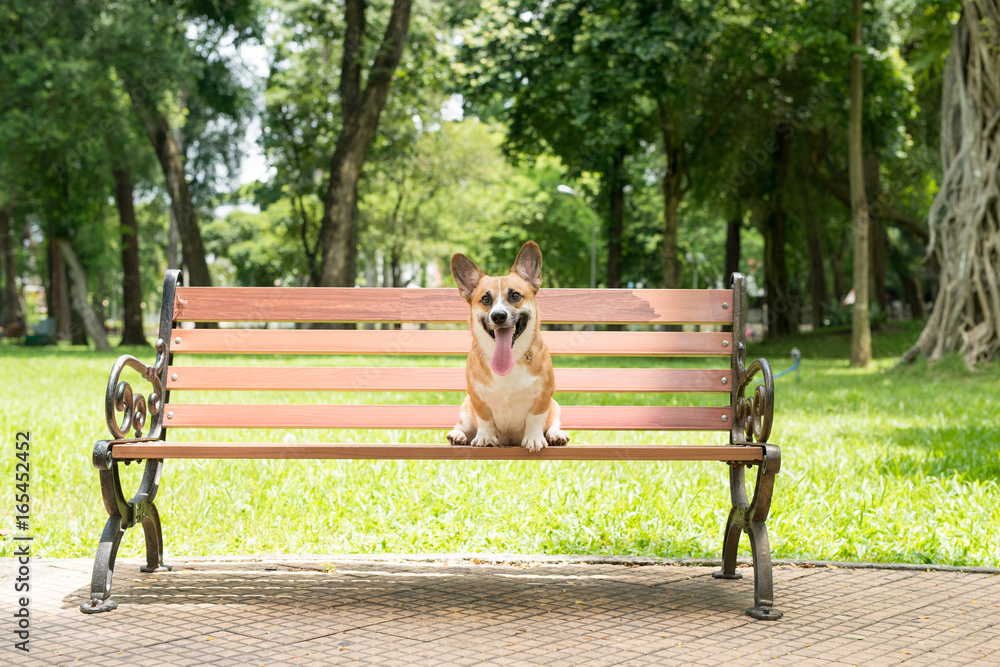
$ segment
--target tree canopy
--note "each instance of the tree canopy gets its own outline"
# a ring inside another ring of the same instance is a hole
[[[445,4],[390,0],[218,2],[116,0],[50,5],[11,0],[0,22],[0,254],[3,261],[2,323],[53,315],[65,337],[90,320],[71,297],[77,257],[93,309],[111,325],[140,321],[164,267],[183,265],[192,283],[402,286],[448,283],[447,256],[460,250],[498,268],[530,237],[546,254],[547,285],[623,287],[723,286],[733,271],[748,273],[759,325],[772,338],[803,328],[845,324],[852,316],[843,303],[870,292],[871,308],[860,307],[877,327],[889,318],[931,316],[941,331],[920,348],[935,357],[957,348],[979,361],[996,357],[996,339],[979,331],[992,318],[997,257],[979,253],[977,273],[941,278],[956,261],[944,249],[944,220],[964,221],[976,216],[942,195],[972,187],[969,176],[956,186],[961,140],[973,135],[974,120],[955,126],[954,113],[965,108],[954,84],[966,70],[986,83],[998,78],[995,58],[957,60],[954,47],[980,43],[962,36],[963,16],[990,17],[991,3],[916,0],[862,5],[858,40],[851,5],[825,0],[807,3],[682,0],[479,0]],[[252,135],[267,169],[255,183],[236,181]],[[863,185],[869,212],[862,236],[851,219],[852,193]],[[859,113],[855,159],[849,169],[849,112]],[[861,96],[851,96],[851,61],[858,63]],[[936,308],[942,289],[955,308],[947,318]],[[967,232],[981,241],[991,228],[988,222]],[[57,247],[72,251],[68,265]]]

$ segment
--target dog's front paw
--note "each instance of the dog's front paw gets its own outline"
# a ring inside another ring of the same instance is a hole
[[[535,437],[526,437],[522,441],[521,446],[531,452],[538,452],[545,448],[548,444],[545,438],[541,436]]]
[[[570,440],[569,434],[562,430],[558,429],[550,429],[546,434],[546,439],[549,445],[558,446],[566,445]]]
[[[467,435],[461,429],[455,429],[447,434],[448,441],[453,445],[468,445]]]
[[[499,440],[496,434],[487,434],[477,433],[476,437],[472,441],[472,446],[483,447],[491,447],[499,445]]]

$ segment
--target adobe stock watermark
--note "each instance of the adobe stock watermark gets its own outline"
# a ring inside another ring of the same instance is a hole
[[[31,554],[30,547],[32,538],[29,533],[30,525],[30,432],[18,432],[15,439],[14,492],[14,516],[16,531],[13,537],[16,546],[14,551],[16,572],[14,578],[15,609],[13,616],[15,623],[14,634],[16,639],[14,648],[27,652],[30,639],[30,562]]]

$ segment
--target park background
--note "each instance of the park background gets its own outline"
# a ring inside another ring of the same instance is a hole
[[[451,286],[446,258],[461,250],[491,271],[506,270],[523,241],[534,238],[544,250],[546,287],[724,287],[735,270],[749,275],[753,340],[749,352],[785,369],[793,346],[804,356],[800,374],[779,378],[772,440],[785,450],[770,522],[774,557],[998,565],[1000,522],[1000,370],[998,161],[1000,157],[1000,12],[996,2],[548,2],[107,2],[13,2],[0,15],[0,239],[3,268],[0,415],[4,436],[3,475],[13,477],[13,433],[30,429],[33,441],[33,526],[37,554],[49,556],[91,556],[104,518],[90,448],[105,434],[103,396],[113,358],[124,351],[150,363],[163,271],[181,266],[190,285]],[[159,495],[168,554],[395,552],[607,553],[688,557],[717,556],[729,503],[725,471],[715,464],[611,463],[281,462],[171,461]],[[325,395],[303,400],[405,402],[413,397]],[[583,434],[589,442],[644,442],[650,436]],[[363,366],[366,360],[339,356],[301,361]],[[397,440],[398,434],[374,431],[340,437]],[[140,537],[130,533],[121,554],[140,554]],[[621,394],[608,400],[648,403],[657,397]],[[709,435],[657,436],[709,443]],[[458,402],[461,397],[442,393],[421,400]]]

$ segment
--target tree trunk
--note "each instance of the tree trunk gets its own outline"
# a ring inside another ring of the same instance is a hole
[[[834,246],[829,253],[833,287],[833,301],[838,305],[842,303],[849,290],[845,281],[845,277],[844,262],[848,246],[848,242],[846,230],[840,232],[839,236],[840,238],[835,241]]]
[[[395,0],[383,40],[368,77],[368,82],[356,105],[351,95],[357,95],[353,77],[359,76],[358,49],[350,48],[351,40],[364,31],[364,4],[358,0],[349,0],[348,19],[352,20],[345,37],[342,71],[350,80],[345,88],[342,80],[341,95],[346,94],[344,124],[331,159],[330,181],[325,199],[319,239],[319,248],[322,253],[321,286],[353,286],[355,282],[357,225],[357,185],[366,154],[378,128],[379,119],[387,98],[394,71],[399,62],[408,30],[412,0]]]
[[[890,262],[893,269],[899,277],[903,287],[905,301],[910,305],[912,319],[926,319],[927,316],[921,289],[917,281],[910,270],[908,258],[890,241],[888,246]]]
[[[763,223],[765,283],[765,301],[768,311],[768,336],[775,338],[789,335],[797,330],[797,308],[790,292],[786,256],[786,231],[787,213],[784,207],[783,198],[791,154],[790,150],[792,130],[790,125],[779,123],[775,127],[775,148],[773,156],[773,171],[772,186],[767,215]]]
[[[930,210],[929,223],[931,238],[928,250],[929,259],[940,266],[940,287],[931,315],[917,343],[903,355],[901,361],[911,361],[919,354],[936,361],[949,352],[960,351],[969,366],[1000,358],[1000,246],[1000,73],[1000,6],[993,0],[963,3],[963,14],[953,35],[945,67],[942,106],[942,146],[943,178]]]
[[[811,321],[813,328],[817,329],[823,326],[823,311],[829,305],[829,300],[822,246],[822,223],[817,217],[814,211],[810,205],[805,215],[807,248],[809,261],[809,274],[808,283],[812,308]]]
[[[70,340],[71,326],[71,313],[68,286],[68,280],[65,263],[59,249],[59,240],[50,235],[49,242],[49,272],[50,276],[49,291],[48,317],[55,320],[54,335],[57,340]]]
[[[86,275],[83,266],[68,240],[59,239],[57,243],[60,252],[73,277],[72,284],[72,296],[76,312],[81,316],[86,333],[94,340],[95,348],[100,351],[106,351],[111,349],[105,333],[103,323],[99,322],[96,315],[87,298],[87,288]]]
[[[866,197],[873,197],[877,204],[869,209],[869,216],[871,233],[869,238],[870,250],[870,272],[871,276],[870,287],[870,299],[879,305],[882,312],[888,312],[889,303],[886,286],[887,280],[887,254],[888,238],[884,219],[880,212],[881,207],[877,205],[881,191],[879,170],[880,162],[877,157],[871,156],[865,160],[863,165],[864,173]]]
[[[166,117],[148,101],[140,98],[133,92],[140,89],[132,85],[128,85],[133,105],[146,131],[147,136],[158,158],[170,197],[171,211],[178,227],[187,277],[191,286],[211,286],[211,278],[207,264],[205,250],[198,222],[197,211],[192,201],[184,168],[182,153]]]
[[[393,287],[403,287],[401,279],[401,257],[399,251],[394,248],[390,257],[390,268]]]
[[[399,252],[397,248],[393,248],[390,255],[389,264],[389,275],[392,287],[402,287],[401,280],[401,260]],[[390,328],[396,330],[401,329],[401,323],[396,322],[391,324]]]
[[[126,166],[113,172],[115,183],[115,196],[119,213],[120,223],[123,278],[123,332],[121,345],[148,345],[143,332],[142,293],[140,276],[137,225],[133,201],[134,185],[130,168]]]
[[[16,282],[17,276],[17,260],[14,248],[14,238],[10,224],[13,209],[9,205],[0,209],[0,251],[4,264],[4,277],[3,304],[0,314],[0,326],[7,327],[20,321],[24,322],[26,313],[22,307],[21,301]]]
[[[86,331],[87,331],[83,316],[76,306],[74,300],[70,298],[70,343],[74,346],[82,346],[87,347],[89,343]],[[73,293],[73,279],[70,274],[69,279],[71,297]]]
[[[680,265],[677,246],[679,207],[684,195],[681,185],[681,176],[669,173],[661,180],[661,186],[664,202],[664,231],[662,253],[663,274],[664,278],[663,287],[667,289],[676,289],[680,287]]]
[[[680,287],[680,261],[677,242],[679,217],[679,207],[685,194],[684,180],[688,169],[686,158],[686,148],[679,132],[678,123],[673,119],[668,105],[660,101],[658,107],[660,126],[666,158],[666,169],[661,181],[664,210],[664,230],[662,252],[663,287],[667,289],[675,289]]]
[[[877,303],[881,312],[888,312],[890,301],[887,286],[887,255],[888,237],[884,219],[877,215],[871,215],[870,220],[871,235],[869,240],[870,246],[870,271],[871,277],[870,290],[870,301]]]
[[[606,288],[620,288],[622,284],[622,256],[624,221],[625,205],[625,179],[624,171],[625,149],[618,149],[615,153],[611,169],[607,179],[609,188],[609,217],[607,279]]]
[[[858,51],[852,55],[850,66],[849,155],[849,175],[852,217],[854,232],[854,258],[853,285],[855,292],[855,300],[852,313],[852,339],[850,364],[854,367],[865,367],[870,363],[872,356],[869,314],[869,248],[870,228],[867,199],[865,192],[862,146],[862,105],[863,101],[862,78],[862,60],[860,51],[862,47],[862,0],[852,0],[853,22],[851,33],[851,43]]]
[[[170,222],[168,235],[167,258],[167,269],[179,269],[181,265],[178,252],[180,240],[179,227],[172,206],[169,211],[169,216]]]
[[[733,274],[739,271],[739,266],[741,249],[742,211],[739,207],[729,221],[727,225],[726,248],[723,286],[727,288],[731,287]]]
[[[97,293],[92,296],[91,303],[99,320],[102,324],[106,322],[108,318],[105,309],[104,300],[110,301],[108,294],[104,277],[103,267],[99,267],[95,272],[96,279],[98,284]]]

